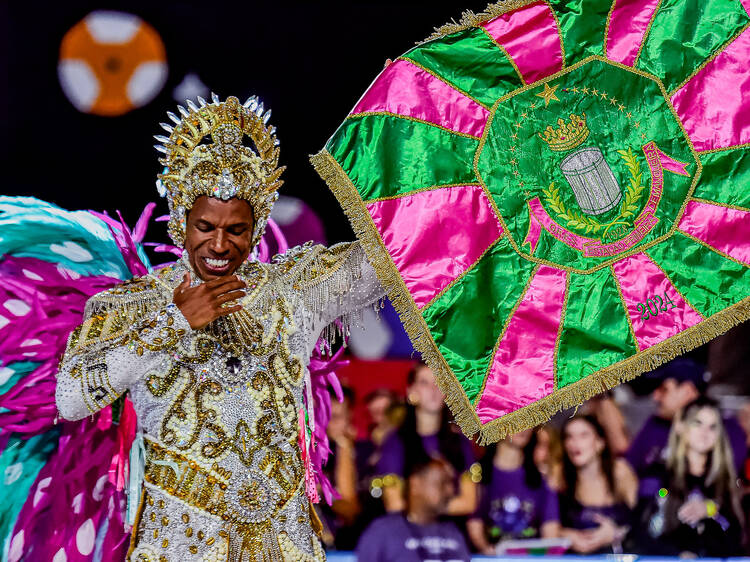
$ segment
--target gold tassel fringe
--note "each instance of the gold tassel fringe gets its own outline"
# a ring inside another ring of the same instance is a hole
[[[418,44],[422,44],[436,39],[474,27],[478,27],[489,20],[508,12],[538,1],[539,0],[503,0],[489,4],[481,13],[476,13],[472,11],[464,11],[458,22],[454,20],[438,28],[426,39]]]
[[[481,423],[465,392],[440,353],[425,322],[385,247],[361,197],[345,172],[326,149],[309,158],[316,171],[327,184],[341,205],[402,322],[414,346],[434,372],[439,386],[446,397],[446,401],[462,431],[468,436],[479,433],[478,444],[483,445],[497,441],[517,432],[545,423],[559,411],[576,406],[596,395],[654,369],[666,362],[712,340],[742,322],[750,319],[750,296],[665,341],[635,355],[592,374],[529,405],[485,424]]]
[[[348,218],[357,237],[360,241],[369,261],[373,266],[379,279],[400,317],[402,323],[414,346],[434,372],[439,386],[446,397],[446,401],[457,422],[466,435],[472,435],[480,431],[481,425],[468,398],[460,384],[443,359],[424,320],[416,307],[412,298],[384,245],[357,190],[339,164],[325,149],[324,150],[310,158],[315,169],[332,191]]]

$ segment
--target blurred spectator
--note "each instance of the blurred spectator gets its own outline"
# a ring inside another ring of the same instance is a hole
[[[652,466],[650,470],[658,475],[662,487],[649,498],[642,498],[639,506],[640,520],[631,537],[633,550],[647,554],[700,557],[725,557],[740,554],[742,535],[742,517],[731,449],[722,421],[720,410],[714,401],[701,397],[686,406],[684,412],[675,418],[669,438],[669,455],[665,463]]]
[[[403,410],[403,406],[394,392],[389,389],[378,389],[369,394],[366,399],[367,408],[370,415],[370,421],[368,425],[368,437],[357,441],[355,445],[355,450],[357,474],[357,495],[360,508],[360,512],[351,528],[354,535],[358,537],[365,528],[375,519],[385,514],[382,496],[382,479],[375,479],[377,466],[380,456],[382,442],[385,436],[397,426],[396,420],[401,421],[404,415],[395,413]]]
[[[368,426],[368,437],[356,442],[357,467],[360,483],[359,489],[370,494],[370,485],[373,478],[376,474],[376,469],[381,452],[380,448],[386,436],[395,429],[398,424],[394,424],[394,411],[400,408],[399,400],[392,390],[383,388],[373,391],[366,397],[366,404],[370,419]],[[382,490],[379,490],[376,494],[379,499]]]
[[[560,525],[557,494],[551,491],[545,482],[535,462],[534,454],[537,447],[537,433],[529,429],[514,435],[488,448],[483,464],[483,483],[480,489],[480,502],[478,510],[467,523],[469,536],[474,546],[478,551],[488,555],[495,554],[495,543],[505,539],[536,538],[550,538],[559,536]]]
[[[559,482],[561,477],[562,463],[562,447],[559,434],[555,428],[549,425],[537,427],[535,430],[537,441],[534,451],[534,461],[539,471],[545,478],[547,482]]]
[[[737,414],[737,420],[745,434],[745,444],[750,453],[750,401],[748,401],[740,408]],[[750,457],[747,451],[743,460],[742,461],[741,469],[738,474],[742,477],[746,484],[750,482]],[[735,467],[740,464],[736,461],[739,459],[735,459]],[[733,446],[733,455],[735,452]]]
[[[656,483],[647,476],[650,466],[656,463],[664,463],[666,459],[666,450],[672,421],[679,410],[704,393],[707,386],[702,366],[689,358],[681,357],[644,376],[661,379],[661,384],[651,393],[656,406],[656,413],[649,418],[632,442],[626,456],[628,461],[642,480],[640,494],[645,497],[649,497],[659,489]],[[734,455],[736,471],[740,471],[747,453],[746,436],[734,418],[724,420],[725,426]]]
[[[630,518],[630,511],[636,502],[638,481],[632,470],[624,460],[613,458],[604,430],[594,416],[578,415],[567,420],[562,428],[563,446],[563,477],[560,483],[560,518],[562,527],[561,536],[571,539],[571,550],[583,554],[620,552],[620,544],[626,533]]]
[[[454,492],[454,473],[451,465],[443,460],[427,458],[426,462],[411,465],[406,485],[406,509],[404,513],[388,514],[374,521],[363,534],[357,546],[357,559],[361,562],[383,562],[470,561],[470,555],[463,536],[452,522],[439,522],[438,517],[444,512]]]
[[[380,446],[386,436],[393,428],[389,413],[393,407],[398,401],[393,391],[384,388],[376,390],[369,394],[366,399],[366,404],[370,419],[370,423],[368,428],[369,440],[376,446]]]
[[[326,430],[330,443],[331,454],[324,468],[325,473],[340,496],[329,506],[323,501],[319,505],[324,526],[323,540],[327,547],[342,550],[352,550],[356,544],[357,532],[354,526],[355,519],[361,510],[357,494],[357,475],[354,442],[356,431],[352,425],[351,408],[355,397],[351,389],[343,387],[344,400],[340,403],[333,394],[331,398],[331,417]]]
[[[384,440],[375,472],[381,477],[373,480],[373,486],[382,486],[385,509],[389,512],[404,510],[403,477],[410,472],[412,465],[423,464],[430,458],[441,458],[452,464],[457,474],[461,475],[458,485],[458,494],[448,503],[447,514],[458,516],[471,514],[476,510],[477,496],[477,483],[480,478],[478,465],[473,467],[475,461],[470,441],[450,424],[450,415],[443,401],[444,396],[436,384],[432,370],[421,362],[409,373],[407,381],[407,395],[408,403],[404,420],[399,429],[393,432]]]
[[[737,418],[738,422],[742,428],[745,433],[746,443],[747,446],[750,446],[750,401],[749,401],[744,403],[744,404],[738,412]]]
[[[607,441],[614,456],[620,456],[625,454],[628,450],[630,442],[626,426],[625,419],[619,407],[613,398],[612,392],[608,391],[599,395],[584,403],[581,407],[581,413],[586,413],[595,417],[605,431]]]
[[[739,475],[742,483],[742,504],[743,512],[746,522],[750,516],[750,457],[746,454],[742,467],[742,471]],[[750,402],[746,402],[738,412],[738,420],[746,435],[746,444],[750,449]],[[746,526],[744,543],[750,548],[750,537]],[[735,465],[738,464],[735,458]]]

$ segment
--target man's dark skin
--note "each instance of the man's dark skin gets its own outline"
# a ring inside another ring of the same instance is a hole
[[[190,288],[191,279],[190,272],[186,274],[183,281],[174,291],[173,301],[194,330],[200,329],[222,316],[226,316],[242,309],[240,305],[222,306],[245,296],[246,283],[233,274],[247,258],[250,252],[254,221],[252,209],[248,202],[238,198],[233,198],[226,201],[201,195],[195,202],[187,217],[185,247],[188,254],[190,265],[204,283]]]

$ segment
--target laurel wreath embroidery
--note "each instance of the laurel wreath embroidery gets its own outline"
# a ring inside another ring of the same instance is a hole
[[[630,225],[632,221],[624,220],[634,217],[644,190],[643,177],[640,164],[632,148],[617,151],[623,160],[631,176],[625,192],[619,215],[609,223],[602,223],[582,213],[567,209],[559,195],[559,188],[552,182],[548,189],[542,189],[545,198],[546,204],[569,228],[580,231],[586,234],[598,234],[602,232],[601,237],[604,238],[611,228],[618,225]]]

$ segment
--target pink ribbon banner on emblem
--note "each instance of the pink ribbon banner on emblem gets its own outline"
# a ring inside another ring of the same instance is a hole
[[[587,245],[597,242],[593,239],[584,237],[576,234],[556,223],[543,207],[540,199],[537,197],[528,202],[531,223],[529,228],[529,232],[523,244],[530,243],[532,252],[536,249],[542,227],[554,237],[565,244],[582,252]]]
[[[652,140],[642,147],[651,173],[651,193],[646,205],[634,222],[634,228],[626,237],[611,243],[603,244],[599,240],[578,235],[557,223],[546,211],[538,197],[528,201],[530,216],[529,231],[522,245],[529,244],[533,254],[537,245],[543,228],[556,239],[573,248],[584,253],[588,257],[604,257],[613,256],[630,249],[640,242],[655,227],[659,220],[654,214],[657,208],[663,192],[665,170],[679,175],[690,176],[686,169],[687,164],[675,160],[660,150]]]

